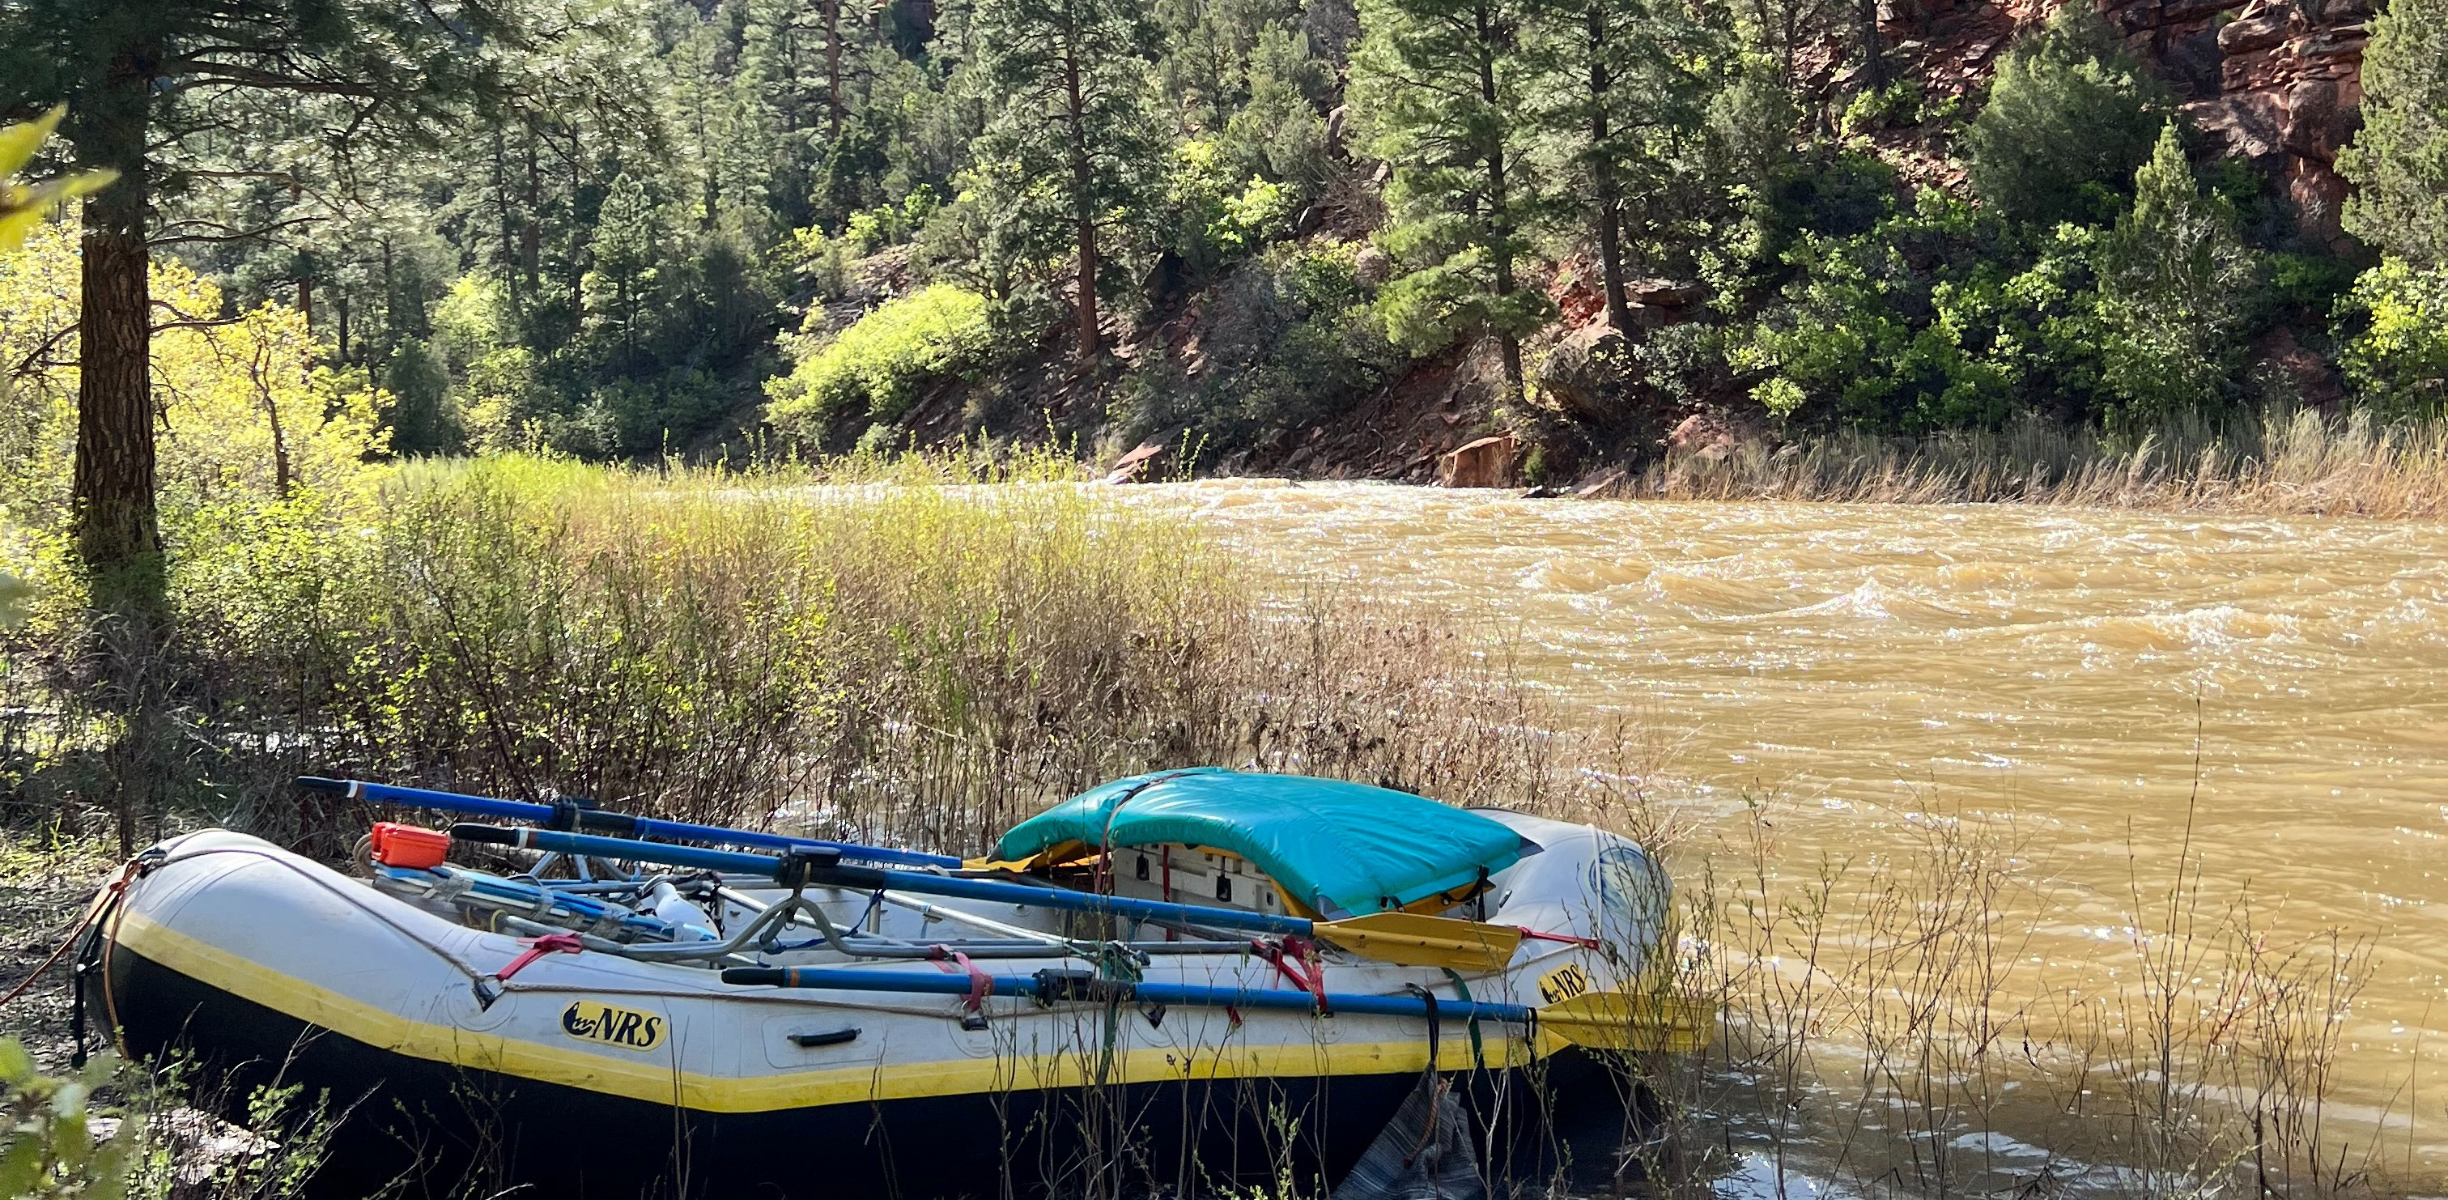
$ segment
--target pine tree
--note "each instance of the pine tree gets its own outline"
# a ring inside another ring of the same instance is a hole
[[[1676,159],[1697,136],[1706,116],[1709,86],[1701,65],[1713,60],[1711,39],[1680,4],[1653,5],[1644,0],[1561,0],[1541,10],[1541,22],[1557,77],[1543,89],[1554,99],[1541,113],[1543,125],[1562,150],[1580,194],[1578,209],[1588,214],[1599,256],[1606,312],[1616,328],[1630,330],[1625,238],[1626,200],[1636,198],[1652,209],[1675,184]]]
[[[1245,101],[1249,88],[1250,60],[1259,41],[1268,31],[1284,29],[1298,14],[1298,5],[1284,0],[1158,0],[1153,7],[1167,50],[1158,66],[1159,91],[1180,106],[1179,117],[1185,129],[1208,135],[1220,130]]]
[[[1107,233],[1120,220],[1137,212],[1162,156],[1150,102],[1148,83],[1156,37],[1137,0],[979,0],[971,31],[992,116],[973,148],[980,178],[992,197],[988,209],[1004,225],[1010,244],[1032,257],[1056,259],[1067,242],[1072,258],[1076,357],[1092,361],[1101,351],[1099,291],[1107,274]]]
[[[74,525],[79,554],[102,582],[105,605],[158,612],[160,540],[155,497],[155,414],[148,368],[154,316],[147,279],[153,234],[147,217],[158,196],[177,186],[181,159],[199,137],[225,126],[244,97],[281,97],[320,108],[328,146],[431,131],[487,78],[487,45],[512,43],[501,14],[480,0],[403,5],[376,0],[225,0],[211,5],[134,0],[25,0],[0,7],[0,44],[12,47],[9,70],[0,73],[0,116],[38,111],[62,99],[72,104],[70,135],[81,167],[117,171],[119,184],[90,196],[85,204]],[[247,229],[182,230],[181,238],[246,237]]]
[[[1516,271],[1529,246],[1528,231],[1548,200],[1547,183],[1533,171],[1529,152],[1538,128],[1531,103],[1546,71],[1523,38],[1533,13],[1531,0],[1366,0],[1361,9],[1363,40],[1353,59],[1351,93],[1371,133],[1370,150],[1393,166],[1387,197],[1395,218],[1383,237],[1389,254],[1413,271],[1387,288],[1381,300],[1397,335],[1416,349],[1433,348],[1464,327],[1484,329],[1498,341],[1508,401],[1519,401],[1523,384],[1521,338],[1547,320],[1549,305],[1543,293],[1522,286]]]
[[[616,369],[627,370],[637,362],[639,333],[648,296],[658,277],[657,217],[654,204],[643,185],[625,172],[614,179],[600,209],[591,246],[593,268],[587,273],[584,287],[588,320],[617,348]]]
[[[2108,387],[2126,402],[2128,416],[2151,416],[2204,407],[2218,400],[2237,368],[2248,303],[2255,285],[2259,265],[2238,236],[2235,216],[2221,197],[2205,195],[2196,183],[2173,121],[2164,127],[2150,159],[2135,173],[2135,205],[2101,241],[2096,265]]]
[[[1316,102],[1332,96],[1335,81],[1328,66],[1313,55],[1306,37],[1288,26],[1260,31],[1252,45],[1246,66],[1249,93],[1239,110],[1229,115],[1220,140],[1244,179],[1253,173],[1294,185],[1310,195],[1331,173],[1328,128]]]
[[[2338,159],[2338,171],[2360,189],[2347,202],[2342,215],[2347,229],[2384,252],[2422,268],[2448,268],[2448,0],[2393,0],[2373,21],[2362,65],[2363,127]]]

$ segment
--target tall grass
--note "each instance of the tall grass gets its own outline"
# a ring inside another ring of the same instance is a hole
[[[2431,519],[2448,514],[2448,422],[2380,423],[2361,411],[2333,418],[2305,409],[2283,414],[2238,413],[2225,418],[2184,417],[2135,432],[2107,433],[2032,418],[2003,432],[1953,432],[1906,440],[1844,431],[1773,448],[1753,442],[1727,451],[1671,456],[1625,487],[1631,495],[1675,499],[1771,499],[1893,503],[1998,502]]]
[[[0,726],[14,741],[19,817],[72,819],[85,801],[139,776],[170,784],[107,807],[143,841],[175,814],[240,823],[328,853],[347,823],[283,785],[296,773],[350,774],[530,798],[576,794],[643,812],[728,823],[765,823],[969,851],[1043,804],[1124,772],[1186,762],[1246,763],[1366,779],[1466,802],[1534,799],[1550,771],[1524,696],[1468,653],[1452,633],[1324,600],[1291,618],[1264,617],[1234,562],[1182,519],[1138,511],[1066,482],[963,483],[969,479],[1045,478],[1037,468],[932,462],[751,472],[627,471],[513,458],[400,470],[365,511],[335,512],[312,498],[200,516],[176,571],[174,637],[159,647],[104,656],[145,676],[142,700],[87,686],[83,639],[37,622],[4,663],[23,718]]]
[[[2070,962],[2036,954],[2035,931],[2084,918],[2011,823],[1925,814],[1900,841],[1852,855],[1793,860],[1776,844],[1777,804],[1765,804],[1686,843],[1679,854],[1685,944],[1673,985],[1722,1006],[1725,1038],[1701,1057],[1619,1064],[1662,1128],[1629,1141],[1615,1178],[1669,1194],[1698,1194],[1737,1176],[1748,1195],[1895,1197],[2347,1197],[2383,1195],[2424,1183],[2387,1155],[2384,1114],[2334,1112],[2330,1086],[2372,947],[2336,932],[2285,935],[2263,924],[2244,894],[2218,894],[2189,848],[2170,878],[2137,877],[2095,954]]]

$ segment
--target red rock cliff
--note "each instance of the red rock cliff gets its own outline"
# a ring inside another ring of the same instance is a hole
[[[2360,67],[2373,0],[2095,0],[2114,29],[2175,90],[2189,120],[2212,139],[2211,149],[2238,156],[2276,182],[2300,231],[2311,241],[2342,248],[2338,211],[2348,189],[2334,168],[2337,153],[2359,125]],[[1920,57],[1926,82],[1940,90],[1960,92],[1981,86],[2014,26],[2046,19],[2052,0],[1884,0],[1881,21],[1899,52]]]
[[[2241,156],[2280,181],[2303,233],[2337,248],[2344,239],[2338,220],[2348,188],[2335,171],[2336,155],[2360,125],[2360,68],[2372,6],[2369,0],[2248,0],[2230,19],[2214,27],[2219,67],[2218,90],[2186,105],[2196,124],[2220,140],[2224,151]]]

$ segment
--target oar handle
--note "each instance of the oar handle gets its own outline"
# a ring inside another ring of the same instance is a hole
[[[833,851],[849,858],[922,867],[958,868],[964,861],[954,856],[657,819],[606,811],[571,802],[549,805],[355,780],[303,776],[294,780],[299,787],[372,801],[487,818],[542,823],[558,829],[586,831],[622,838],[656,838],[697,841],[786,852],[804,850]]]

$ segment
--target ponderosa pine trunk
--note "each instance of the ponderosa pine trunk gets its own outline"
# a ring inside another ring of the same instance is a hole
[[[1883,52],[1883,42],[1878,25],[1878,0],[1856,0],[1856,14],[1862,53],[1864,58],[1864,76],[1866,88],[1875,91],[1886,89],[1890,81],[1889,73]]]
[[[840,62],[842,46],[839,28],[839,12],[841,0],[824,0],[823,9],[827,41],[828,135],[838,142],[844,111]]]
[[[1509,299],[1516,291],[1512,242],[1512,215],[1509,208],[1503,131],[1492,128],[1484,152],[1488,183],[1488,228],[1493,274],[1493,291],[1501,299]],[[1491,112],[1500,111],[1501,98],[1495,74],[1496,28],[1489,6],[1482,4],[1475,9],[1482,100]],[[1525,380],[1520,341],[1510,322],[1510,314],[1504,314],[1496,324],[1507,404],[1518,405],[1525,395]]]
[[[1612,83],[1605,59],[1608,31],[1605,18],[1605,0],[1597,0],[1586,7],[1590,59],[1589,84],[1591,96],[1591,166],[1605,306],[1609,321],[1617,329],[1628,334],[1631,327],[1621,241],[1620,189],[1607,145],[1611,132],[1606,104]]]
[[[521,215],[520,270],[524,277],[527,294],[532,297],[539,290],[541,225],[539,214],[542,210],[540,167],[536,133],[531,126],[525,128],[523,142],[526,181],[525,201]]]
[[[80,291],[78,425],[73,471],[74,528],[79,556],[96,579],[98,601],[107,609],[158,607],[161,545],[156,504],[156,423],[148,373],[151,319],[145,222],[147,202],[146,147],[153,52],[131,45],[113,56],[102,84],[89,92],[76,119],[79,166],[116,170],[120,178],[85,200]]]
[[[1094,208],[1093,168],[1086,142],[1086,113],[1081,76],[1083,71],[1075,29],[1070,31],[1063,65],[1070,141],[1069,151],[1078,263],[1076,312],[1077,328],[1076,356],[1082,362],[1094,361],[1101,349],[1096,281],[1099,264]]]

